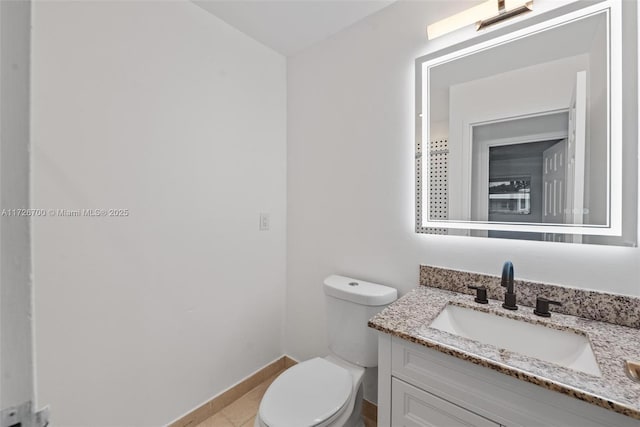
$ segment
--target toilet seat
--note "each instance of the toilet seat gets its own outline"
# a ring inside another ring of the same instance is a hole
[[[284,372],[270,385],[261,402],[259,410],[259,419],[266,425],[270,427],[321,427],[327,425],[340,416],[349,402],[353,391],[353,382],[352,375],[344,368],[321,358],[315,358],[295,365]]]

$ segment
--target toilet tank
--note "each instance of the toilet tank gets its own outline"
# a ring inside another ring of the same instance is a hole
[[[383,309],[397,298],[397,290],[386,286],[337,275],[331,275],[324,280],[324,290],[326,297],[328,335],[330,351],[347,361],[363,367],[377,367],[377,335],[375,331],[367,326],[368,320]]]

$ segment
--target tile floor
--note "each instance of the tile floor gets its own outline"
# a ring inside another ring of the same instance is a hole
[[[196,427],[253,427],[255,419],[261,399],[268,387],[281,372],[269,378],[229,405],[201,423]],[[365,418],[365,427],[375,427],[375,422]]]

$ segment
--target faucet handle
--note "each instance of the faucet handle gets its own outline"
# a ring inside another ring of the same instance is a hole
[[[472,285],[468,285],[468,288],[471,289],[476,290],[476,296],[474,300],[476,302],[482,304],[488,304],[487,293],[487,289],[484,285],[478,286]]]
[[[551,300],[543,296],[539,296],[536,300],[536,308],[532,311],[537,315],[543,317],[549,317],[552,315],[549,311],[549,305],[553,305],[562,306],[562,303],[557,301]]]

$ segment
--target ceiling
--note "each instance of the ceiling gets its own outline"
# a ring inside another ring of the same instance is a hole
[[[275,0],[192,0],[198,5],[254,39],[286,56],[291,56],[319,41],[323,40],[371,14],[393,3],[396,0],[289,0],[285,1]]]

